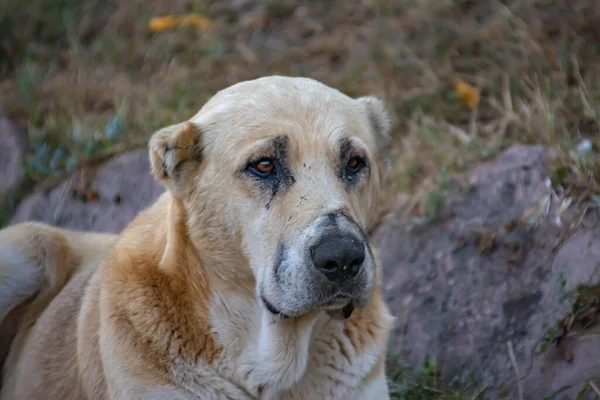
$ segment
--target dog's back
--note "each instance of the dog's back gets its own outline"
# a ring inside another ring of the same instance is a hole
[[[116,236],[105,234],[91,234],[64,230],[37,223],[24,223],[0,230],[0,362],[3,367],[3,383],[6,377],[6,372],[14,368],[19,361],[22,348],[29,333],[39,318],[74,275],[85,266],[96,264],[116,240]]]

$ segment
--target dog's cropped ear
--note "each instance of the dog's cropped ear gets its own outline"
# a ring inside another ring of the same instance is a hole
[[[390,139],[391,121],[384,102],[380,99],[374,96],[364,96],[357,99],[366,107],[372,131],[374,133],[378,149],[387,149],[390,143]]]
[[[153,176],[165,185],[167,189],[177,197],[185,196],[185,191],[192,186],[188,184],[190,179],[200,166],[203,156],[202,134],[198,126],[190,122],[184,122],[163,128],[153,134],[149,143],[150,162]]]
[[[369,120],[371,131],[375,137],[375,141],[379,154],[384,165],[384,170],[389,169],[391,161],[389,152],[391,139],[390,133],[391,129],[391,121],[384,102],[380,99],[374,96],[358,97],[358,101],[362,103],[366,109]]]

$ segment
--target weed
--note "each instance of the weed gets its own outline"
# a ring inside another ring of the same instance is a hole
[[[571,300],[571,309],[567,315],[557,322],[555,326],[548,328],[536,354],[542,354],[548,350],[553,344],[559,347],[563,339],[568,336],[573,336],[580,335],[599,323],[600,311],[600,282],[595,278],[592,282],[584,284],[580,284],[570,291],[566,291],[567,280],[562,273],[558,277],[560,285],[559,301],[561,304]]]
[[[418,369],[414,369],[402,361],[397,357],[390,356],[388,371],[388,383],[390,390],[390,395],[392,399],[403,400],[442,400],[451,399],[455,400],[472,399],[485,400],[485,390],[474,390],[475,385],[466,388],[454,387],[444,382],[442,375],[433,361],[426,361],[422,367]]]
[[[448,175],[446,171],[442,171],[442,172],[435,187],[429,193],[425,199],[424,206],[424,215],[428,220],[432,220],[436,218],[443,207],[444,207],[450,187],[450,180],[448,179]]]

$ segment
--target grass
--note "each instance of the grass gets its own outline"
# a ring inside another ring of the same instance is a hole
[[[572,290],[566,290],[567,282],[562,272],[558,278],[560,282],[561,292],[559,299],[561,303],[569,303],[570,309],[563,318],[556,322],[556,326],[548,329],[540,342],[536,355],[542,354],[549,350],[552,346],[556,348],[566,361],[572,361],[572,355],[560,345],[567,338],[579,337],[598,334],[600,311],[600,283],[596,272],[588,283],[576,285]],[[596,397],[600,397],[600,390],[595,382],[590,379],[583,382],[579,385],[577,399],[581,399],[592,394]],[[565,386],[546,399],[552,400],[563,391],[568,390],[572,386]]]
[[[398,357],[390,356],[388,362],[388,382],[391,399],[414,400],[486,400],[485,387],[479,389],[473,381],[468,385],[450,385],[444,382],[442,375],[434,362],[427,360],[421,368],[414,368],[406,364]]]
[[[596,275],[588,283],[576,285],[571,291],[564,291],[567,282],[562,273],[559,277],[562,290],[560,301],[563,303],[569,302],[571,309],[562,319],[558,321],[555,327],[548,329],[544,338],[542,339],[537,353],[541,354],[545,352],[553,345],[559,348],[563,340],[567,337],[580,336],[583,334],[597,334],[597,330],[600,322],[600,282]]]
[[[557,150],[554,183],[580,203],[597,203],[600,175],[597,151],[600,146],[600,37],[595,0],[582,0],[572,4],[564,0],[436,0],[292,1],[252,0],[235,2],[210,0],[105,1],[95,0],[30,0],[26,8],[13,0],[0,0],[0,103],[13,119],[28,129],[31,147],[25,164],[29,180],[41,185],[85,161],[145,144],[150,134],[162,126],[191,117],[213,93],[238,81],[271,74],[300,75],[316,78],[353,96],[376,94],[386,100],[393,117],[393,169],[386,186],[387,205],[422,220],[433,220],[443,206],[451,177],[517,143],[550,145]],[[397,398],[461,398],[441,394],[443,382],[429,382],[430,364],[420,373],[401,368],[396,380]],[[152,33],[147,24],[153,16],[199,13],[213,22],[210,29],[181,28]],[[480,100],[470,108],[455,89],[458,81],[472,84]],[[0,208],[0,219],[6,218],[13,205]]]
[[[594,1],[582,1],[574,8],[565,1],[528,0],[520,1],[417,0],[398,2],[382,0],[362,1],[356,5],[341,1],[246,1],[234,8],[227,2],[194,0],[143,2],[109,2],[73,0],[34,0],[26,10],[11,0],[0,0],[1,31],[6,32],[1,51],[6,56],[1,64],[3,100],[12,117],[28,127],[35,144],[27,167],[38,182],[100,151],[110,151],[116,140],[121,147],[141,145],[158,127],[190,117],[215,91],[242,80],[269,74],[303,75],[313,77],[355,96],[373,93],[385,98],[394,117],[394,172],[388,182],[390,205],[418,206],[425,217],[431,213],[430,193],[438,187],[442,170],[449,175],[463,171],[514,143],[541,143],[559,147],[566,153],[585,138],[598,142],[599,51],[597,30],[586,16],[593,11]],[[151,16],[200,12],[214,23],[208,31],[186,27],[154,33],[147,27]],[[481,95],[476,108],[467,107],[454,91],[457,80],[471,83]],[[567,169],[567,178],[581,183],[580,173]],[[109,134],[111,124],[119,126],[120,135]]]

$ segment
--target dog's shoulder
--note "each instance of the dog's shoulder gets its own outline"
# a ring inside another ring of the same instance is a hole
[[[178,363],[189,365],[202,362],[211,364],[219,358],[221,350],[211,331],[208,320],[211,292],[210,280],[202,273],[201,262],[183,241],[185,237],[172,230],[177,230],[177,222],[172,220],[173,214],[169,213],[169,198],[165,197],[136,219],[123,233],[119,241],[108,256],[102,276],[100,302],[102,334],[109,335],[112,343],[118,344],[119,350],[114,356],[123,359],[114,364],[138,358],[144,354],[150,364],[166,368]],[[198,267],[190,269],[190,264]]]

